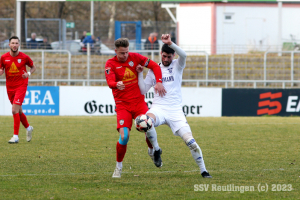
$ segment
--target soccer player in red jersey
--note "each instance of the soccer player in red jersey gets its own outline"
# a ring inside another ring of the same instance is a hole
[[[27,142],[31,142],[33,128],[34,127],[30,126],[25,115],[22,111],[22,104],[27,90],[28,82],[28,78],[36,69],[35,65],[29,56],[19,51],[20,41],[17,36],[12,36],[9,41],[10,52],[6,53],[1,56],[0,63],[0,76],[5,72],[6,78],[6,86],[8,97],[12,105],[12,112],[14,120],[14,134],[12,138],[8,142],[12,144],[14,143],[18,143],[19,139],[18,137],[20,124],[21,121],[23,125],[26,129]],[[28,73],[26,69],[26,65],[31,68]]]
[[[115,178],[120,178],[122,170],[122,162],[125,155],[132,125],[132,119],[135,119],[139,114],[144,114],[149,110],[144,99],[144,95],[141,94],[138,84],[138,74],[136,70],[136,66],[141,65],[153,70],[156,79],[155,92],[158,92],[160,96],[164,96],[166,91],[162,85],[162,76],[160,66],[153,61],[137,53],[133,53],[129,52],[129,42],[127,38],[120,38],[115,41],[115,50],[116,56],[115,56],[107,61],[105,67],[105,73],[107,82],[112,91],[116,105],[117,121],[117,130],[119,131],[120,137],[116,146],[117,156],[116,154],[117,165],[112,177]],[[154,149],[153,161],[157,167],[161,167],[162,163],[160,156],[161,150],[158,145],[156,131],[154,134],[145,136],[149,149]]]

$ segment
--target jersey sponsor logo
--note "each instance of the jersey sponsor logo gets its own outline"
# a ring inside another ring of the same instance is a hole
[[[131,81],[137,78],[135,74],[128,68],[127,67],[124,73],[124,75],[122,81]]]
[[[120,67],[116,67],[116,69],[119,69],[123,67],[121,65]]]
[[[168,76],[170,77],[163,77],[163,80],[161,81],[165,82],[169,82],[174,81],[174,77],[172,76]]]
[[[18,63],[21,63],[21,59],[18,59]]]
[[[129,66],[133,67],[134,65],[133,61],[131,61],[127,64],[129,64]]]
[[[10,62],[10,60],[5,60],[5,62]]]
[[[9,70],[9,73],[19,73],[19,71],[14,62],[13,62]]]
[[[174,68],[170,68],[168,69],[169,73],[172,73],[172,69]]]
[[[110,72],[110,68],[106,68],[105,70],[106,74],[109,74]]]
[[[270,115],[278,114],[281,111],[282,107],[281,103],[278,101],[263,100],[263,101],[258,102],[258,107],[268,107],[266,108],[262,108],[257,110],[257,115],[267,114]],[[266,93],[261,93],[260,95],[260,99],[266,99],[270,98],[271,100],[281,98],[282,96],[282,92],[274,93],[268,92]],[[272,108],[274,109],[269,109]]]

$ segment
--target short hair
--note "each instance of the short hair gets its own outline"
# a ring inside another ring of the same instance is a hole
[[[164,52],[168,54],[170,53],[173,54],[176,52],[171,48],[170,48],[168,44],[164,44],[161,49],[161,52]]]
[[[12,39],[18,39],[18,41],[20,41],[18,37],[17,36],[13,36],[9,38],[9,43],[10,43]]]
[[[115,47],[117,48],[121,47],[125,47],[125,48],[129,46],[129,40],[126,38],[120,38],[116,40],[115,43]]]

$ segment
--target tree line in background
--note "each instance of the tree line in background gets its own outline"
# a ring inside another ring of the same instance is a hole
[[[150,21],[153,25],[153,32],[160,32],[159,22],[171,22],[171,18],[165,9],[161,8],[161,2],[122,2],[118,1],[116,2],[94,1],[94,21],[108,21],[109,23],[106,38],[109,40],[113,40],[114,23],[116,20],[121,21]],[[81,2],[75,1],[73,2],[21,2],[21,15],[23,20],[22,22],[22,35],[21,39],[24,41],[25,37],[24,18],[55,18],[64,19],[67,21],[82,21],[82,23],[90,20],[90,8],[91,10],[90,2]],[[5,1],[0,1],[0,18],[15,18],[16,0],[7,0]],[[0,37],[4,37],[3,33]],[[80,27],[80,24],[75,25]],[[172,12],[176,12],[173,9]]]

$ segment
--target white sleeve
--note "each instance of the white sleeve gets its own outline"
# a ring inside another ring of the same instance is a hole
[[[178,61],[178,63],[181,68],[184,68],[185,67],[186,59],[187,56],[185,51],[184,51],[178,46],[174,43],[172,43],[169,47],[173,49],[179,56]]]
[[[145,82],[148,76],[148,73],[146,78],[144,82],[143,76],[143,72],[139,72],[141,73],[138,73],[138,83],[140,90],[141,94],[143,95],[148,92],[152,85],[146,84]]]

